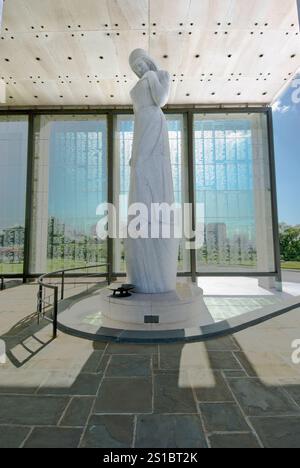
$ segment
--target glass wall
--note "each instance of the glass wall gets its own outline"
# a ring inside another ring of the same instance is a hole
[[[34,196],[31,244],[31,272],[37,273],[98,263],[107,262],[107,242],[99,240],[96,235],[96,226],[98,221],[96,211],[99,204],[107,201],[107,130],[106,117],[85,115],[69,116],[63,115],[55,116],[43,115],[35,118]]]
[[[204,233],[202,242],[192,253],[185,238],[181,241],[178,262],[178,273],[191,273],[190,258],[196,258],[197,273],[275,273],[272,208],[267,114],[263,112],[194,113],[193,129],[187,129],[188,113],[177,111],[165,113],[168,125],[175,200],[181,204],[188,202],[190,175],[194,175],[194,199],[196,203],[196,220],[199,232]],[[107,114],[34,114],[34,146],[31,203],[30,250],[29,273],[36,274],[89,264],[111,262],[115,273],[125,273],[126,267],[123,240],[113,240],[113,258],[108,258],[107,240],[100,240],[96,234],[96,227],[100,218],[96,207],[107,201],[112,183],[114,201],[120,221],[126,227],[131,155],[135,116],[114,111]],[[23,273],[28,132],[28,116],[0,116],[0,274]],[[112,119],[114,130],[113,141],[107,142],[108,119]],[[108,142],[113,151],[113,164],[108,164]],[[194,135],[189,143],[194,152],[188,153],[188,135]]]
[[[204,271],[250,271],[271,272],[275,270],[273,248],[271,199],[267,123],[265,114],[231,114],[203,115],[197,114],[194,119],[194,153],[196,201],[202,209],[196,211],[204,213],[204,219],[197,219],[197,222],[204,222],[204,242],[202,247],[197,250],[197,271]]]
[[[27,155],[28,125],[28,120],[27,116],[0,116],[0,274],[23,274],[24,246],[26,192]]]
[[[128,198],[130,175],[130,168],[129,163],[131,156],[134,127],[134,117],[131,113],[130,115],[118,115],[115,122],[114,141],[114,203],[117,209],[118,218],[124,227],[126,226]],[[186,140],[187,135],[184,116],[179,114],[166,114],[167,118],[173,179],[175,202],[181,204],[188,202],[187,167]],[[117,239],[114,243],[114,272],[125,272],[126,268],[124,246],[124,240]],[[178,271],[183,272],[188,272],[190,268],[190,258],[189,251],[186,250],[184,240],[180,244],[178,263]]]

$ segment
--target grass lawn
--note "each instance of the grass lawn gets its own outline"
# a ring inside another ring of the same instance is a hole
[[[288,261],[286,262],[282,262],[281,267],[282,265],[282,269],[299,269],[300,271],[300,262]]]

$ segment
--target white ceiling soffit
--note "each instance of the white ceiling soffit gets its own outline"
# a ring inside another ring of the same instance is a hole
[[[83,0],[5,0],[0,46],[1,78],[7,85],[6,106],[57,105],[123,105],[130,104],[129,92],[136,80],[128,65],[128,56],[131,50],[137,47],[147,48],[161,66],[169,71],[172,77],[172,85],[169,104],[268,104],[292,78],[300,65],[300,43],[297,0]]]

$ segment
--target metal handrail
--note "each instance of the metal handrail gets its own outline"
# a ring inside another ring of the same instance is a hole
[[[57,338],[58,320],[58,314],[59,292],[59,285],[55,285],[43,281],[47,278],[54,277],[62,278],[61,279],[60,289],[61,288],[60,300],[64,300],[65,282],[66,273],[79,270],[84,270],[97,268],[107,266],[107,272],[106,274],[108,286],[111,282],[111,271],[110,264],[106,263],[101,264],[89,265],[81,267],[64,269],[59,270],[41,275],[38,279],[39,290],[37,296],[37,304],[38,322],[43,312],[43,307],[52,305],[50,303],[43,299],[43,288],[50,289],[54,291],[53,309],[53,317],[52,321],[53,325],[53,338]],[[85,277],[100,276],[94,273],[84,275]]]

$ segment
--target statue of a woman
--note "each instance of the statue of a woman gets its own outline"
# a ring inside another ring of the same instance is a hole
[[[135,117],[135,123],[132,155],[129,198],[129,206],[134,203],[143,203],[148,209],[149,217],[146,221],[149,235],[151,234],[151,207],[153,203],[166,203],[171,206],[174,202],[174,195],[167,123],[161,108],[167,103],[170,86],[170,77],[167,71],[159,70],[155,63],[144,49],[136,49],[130,54],[129,62],[132,69],[139,78],[139,80],[130,93],[133,102]],[[134,285],[137,292],[148,293],[160,293],[175,290],[178,258],[178,240],[173,237],[171,229],[171,238],[164,238],[161,234],[155,238],[128,238],[126,244],[127,273],[129,282]]]

